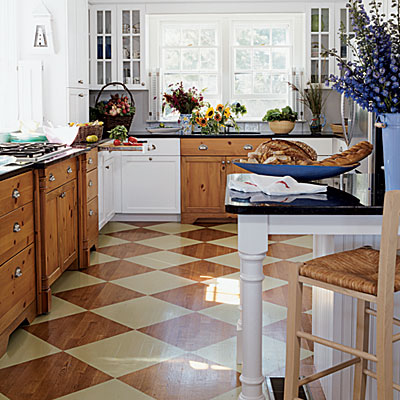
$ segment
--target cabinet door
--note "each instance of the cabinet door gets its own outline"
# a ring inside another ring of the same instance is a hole
[[[99,150],[98,157],[98,170],[97,168],[98,175],[98,211],[99,225],[99,229],[101,229],[105,224],[104,201],[104,152],[100,151]]]
[[[104,214],[104,218],[105,224],[112,219],[115,213],[114,192],[114,160],[112,156],[108,156],[104,161],[103,178],[103,203],[104,208],[103,210]]]
[[[67,22],[68,34],[67,38],[68,42],[68,86],[72,88],[88,88],[89,81],[88,52],[88,5],[87,0],[67,0]]]
[[[334,47],[334,41],[336,33],[334,19],[334,3],[309,3],[307,6],[306,20],[307,56],[307,79],[314,83],[324,83],[330,74],[334,72],[334,61],[328,57],[321,56],[321,52]]]
[[[67,89],[68,97],[68,122],[85,123],[89,121],[89,91],[86,89]]]
[[[168,214],[180,214],[180,156],[138,156],[126,154],[122,154],[122,213]]]
[[[76,179],[64,185],[57,191],[61,192],[57,198],[57,214],[58,236],[58,246],[61,270],[63,271],[70,266],[73,261],[77,258],[78,252],[78,245],[77,212],[77,188]]]
[[[98,5],[96,6],[91,6],[90,11],[91,25],[90,29],[91,47],[90,57],[91,61],[91,88],[95,89],[99,89],[106,84],[117,80],[117,64],[118,60],[117,47],[116,10],[116,6],[110,5]]]
[[[145,53],[144,38],[144,8],[136,6],[133,8],[128,5],[124,6],[120,5],[117,9],[117,26],[118,48],[118,79],[123,82],[131,89],[142,89],[146,86],[145,79],[144,57]]]
[[[205,213],[220,213],[224,212],[224,205],[225,183],[226,176],[225,157],[192,157],[182,157],[182,178],[181,182],[182,212]]]

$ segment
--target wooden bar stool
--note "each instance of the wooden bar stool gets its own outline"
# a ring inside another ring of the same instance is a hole
[[[355,364],[353,395],[353,400],[360,400],[365,398],[367,376],[377,379],[378,400],[393,400],[393,389],[400,390],[400,385],[393,384],[393,365],[392,344],[400,339],[400,334],[393,335],[393,324],[400,326],[400,320],[393,318],[394,292],[400,291],[400,257],[397,256],[400,207],[400,191],[390,191],[385,196],[380,251],[367,247],[338,253],[314,259],[291,270],[289,274],[289,302],[287,323],[286,370],[284,400],[298,399],[298,387]],[[353,348],[301,331],[302,291],[303,283],[330,290],[357,298],[357,314],[356,347]],[[353,355],[354,358],[299,380],[300,354],[300,342],[302,338]],[[369,339],[369,316],[377,317],[376,346],[376,354],[368,353]],[[368,360],[376,363],[376,373],[367,368]],[[377,311],[370,308],[371,301],[377,304]]]

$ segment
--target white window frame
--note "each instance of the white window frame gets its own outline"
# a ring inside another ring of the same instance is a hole
[[[291,44],[292,48],[291,63],[288,73],[289,80],[291,76],[292,69],[304,69],[305,65],[305,17],[304,13],[298,12],[294,13],[271,13],[249,14],[230,14],[226,13],[212,14],[200,14],[148,15],[148,32],[148,69],[153,70],[160,68],[161,54],[160,45],[161,23],[184,23],[188,21],[196,21],[196,23],[215,23],[219,24],[220,33],[219,37],[220,45],[220,55],[221,77],[219,81],[220,86],[221,100],[223,104],[228,103],[234,99],[233,58],[233,27],[235,23],[258,23],[267,22],[272,25],[290,24],[290,35],[292,40]],[[240,121],[260,121],[262,116],[251,118],[244,116]],[[288,104],[292,105],[292,97],[289,93],[288,98]]]

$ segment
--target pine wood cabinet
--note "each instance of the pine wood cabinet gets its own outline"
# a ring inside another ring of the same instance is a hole
[[[83,181],[82,174],[79,166],[82,162],[82,156],[62,161],[47,168],[37,170],[40,190],[39,233],[40,242],[39,249],[41,255],[39,271],[41,284],[40,289],[39,313],[49,312],[51,307],[51,291],[50,287],[66,269],[72,266],[78,266],[78,255],[79,251],[78,240],[79,236],[78,225],[81,221],[78,214],[78,183]],[[79,190],[79,197],[83,196]]]

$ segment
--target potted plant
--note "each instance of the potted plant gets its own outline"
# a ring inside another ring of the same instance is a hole
[[[297,117],[297,113],[292,110],[290,106],[286,106],[280,110],[277,108],[268,110],[264,116],[262,120],[268,122],[271,130],[273,132],[276,134],[286,134],[291,132],[294,128]]]
[[[231,105],[225,104],[219,104],[214,108],[208,103],[202,108],[193,110],[191,123],[199,125],[201,134],[218,134],[224,131],[226,127],[234,127],[237,132],[239,128],[235,120],[235,118],[246,113],[247,111],[245,106],[239,103],[235,103]]]
[[[172,110],[180,113],[180,118],[178,122],[182,123],[182,134],[191,134],[191,119],[193,110],[203,106],[203,94],[194,87],[190,88],[187,91],[184,87],[182,82],[175,84],[170,84],[168,87],[168,92],[163,93],[163,112],[168,105]]]
[[[108,132],[111,139],[114,139],[114,145],[119,146],[126,141],[126,140],[128,136],[128,131],[125,126],[120,125],[115,127],[110,131]]]
[[[293,84],[288,83],[292,90],[298,92],[299,96],[299,100],[311,111],[312,117],[310,123],[310,129],[311,133],[316,134],[320,133],[322,129],[326,124],[326,119],[323,113],[324,107],[328,97],[324,97],[322,84],[312,84],[311,82],[307,82],[307,87],[303,90],[301,90]]]
[[[400,184],[400,113],[400,21],[398,17],[400,9],[399,2],[393,2],[387,14],[391,16],[386,20],[385,14],[381,12],[382,4],[372,0],[369,4],[370,10],[368,14],[362,2],[355,0],[350,0],[347,5],[354,38],[350,39],[345,34],[343,27],[340,31],[340,36],[354,55],[348,60],[343,60],[335,49],[328,50],[325,54],[335,57],[342,74],[339,76],[331,75],[329,81],[333,84],[332,88],[344,95],[351,98],[364,109],[376,113],[381,122],[383,145],[386,190],[400,190]]]

